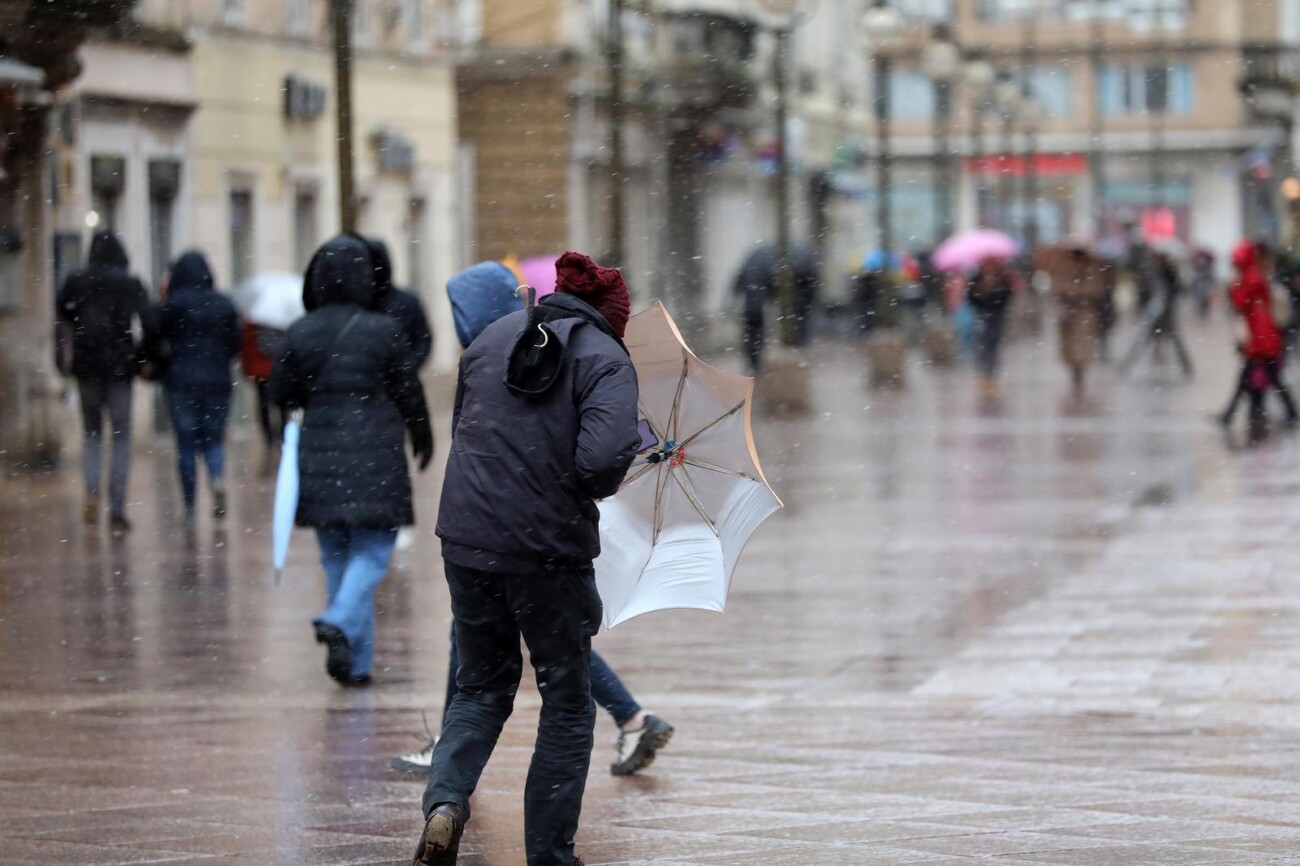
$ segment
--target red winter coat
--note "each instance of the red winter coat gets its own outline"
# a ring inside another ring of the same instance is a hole
[[[1284,347],[1283,339],[1272,313],[1272,294],[1258,265],[1255,250],[1249,242],[1242,242],[1233,253],[1233,262],[1239,273],[1239,278],[1230,291],[1231,301],[1247,327],[1248,336],[1243,349],[1247,358],[1261,360],[1280,358]]]

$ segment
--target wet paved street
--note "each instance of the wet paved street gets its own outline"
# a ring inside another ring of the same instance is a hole
[[[906,393],[869,393],[858,356],[842,343],[818,346],[811,418],[759,422],[758,441],[770,479],[788,506],[761,530],[741,563],[727,614],[657,613],[601,635],[596,644],[647,706],[677,725],[677,738],[643,776],[617,780],[607,774],[615,731],[603,715],[578,848],[588,864],[1076,864],[1090,866],[1300,864],[1300,467],[1294,438],[1232,453],[1205,416],[1225,398],[1235,365],[1222,328],[1194,335],[1202,375],[1193,385],[1144,366],[1126,384],[1102,370],[1093,402],[1071,401],[1053,347],[1022,341],[1011,351],[1001,404],[979,405],[969,372],[913,373]],[[258,476],[259,447],[241,441],[232,514],[224,533],[204,519],[191,540],[182,531],[169,451],[140,453],[133,491],[137,532],[120,544],[82,528],[75,473],[3,481],[0,515],[0,863],[407,864],[419,826],[418,786],[387,769],[389,755],[419,746],[422,710],[439,717],[447,652],[448,605],[430,526],[440,477],[419,478],[423,523],[381,592],[380,668],[370,691],[342,691],[326,678],[309,622],[323,595],[310,536],[299,535],[282,586],[272,586],[269,564],[269,482]],[[460,861],[468,866],[522,866],[522,783],[539,701],[528,684],[481,788]]]

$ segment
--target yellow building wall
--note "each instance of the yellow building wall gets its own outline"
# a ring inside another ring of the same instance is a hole
[[[208,255],[223,280],[231,273],[230,196],[232,189],[249,189],[254,203],[254,244],[252,272],[299,269],[294,253],[294,198],[299,187],[315,190],[317,244],[339,229],[332,56],[320,45],[213,31],[196,42],[192,56],[197,109],[192,124],[194,200],[189,235]],[[434,321],[440,366],[450,365],[455,340],[442,286],[462,264],[456,258],[457,243],[455,75],[449,61],[358,52],[354,63],[355,167],[358,198],[364,203],[359,231],[383,237],[393,254],[395,276],[400,284],[419,274],[419,290]],[[311,120],[288,120],[283,113],[283,83],[290,74],[328,89],[324,114]],[[409,175],[378,172],[372,134],[382,126],[396,132],[415,147],[417,165]],[[423,201],[425,218],[417,223],[410,218],[412,199]]]

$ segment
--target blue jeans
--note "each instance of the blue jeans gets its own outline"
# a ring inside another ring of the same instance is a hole
[[[374,656],[375,616],[375,594],[388,569],[397,537],[397,529],[373,529],[338,527],[317,527],[317,537],[326,578],[328,608],[312,622],[331,625],[341,630],[349,642],[351,652],[352,676],[358,677],[370,674]]]
[[[224,474],[223,438],[231,400],[231,388],[199,389],[182,389],[168,388],[167,394],[171,418],[176,435],[178,467],[186,508],[192,508],[195,502],[197,479],[197,455],[201,453],[207,466],[210,482],[213,487],[221,487]]]
[[[620,728],[634,718],[642,708],[610,666],[593,650],[590,655],[590,687],[593,700],[609,713]],[[458,690],[457,675],[459,664],[455,624],[453,620],[446,694],[443,715],[443,724],[446,724],[447,712]]]

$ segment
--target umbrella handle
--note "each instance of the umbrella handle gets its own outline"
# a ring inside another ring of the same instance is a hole
[[[516,294],[523,299],[525,309],[530,309],[535,306],[536,296],[536,288],[526,284],[520,284],[516,290]]]

